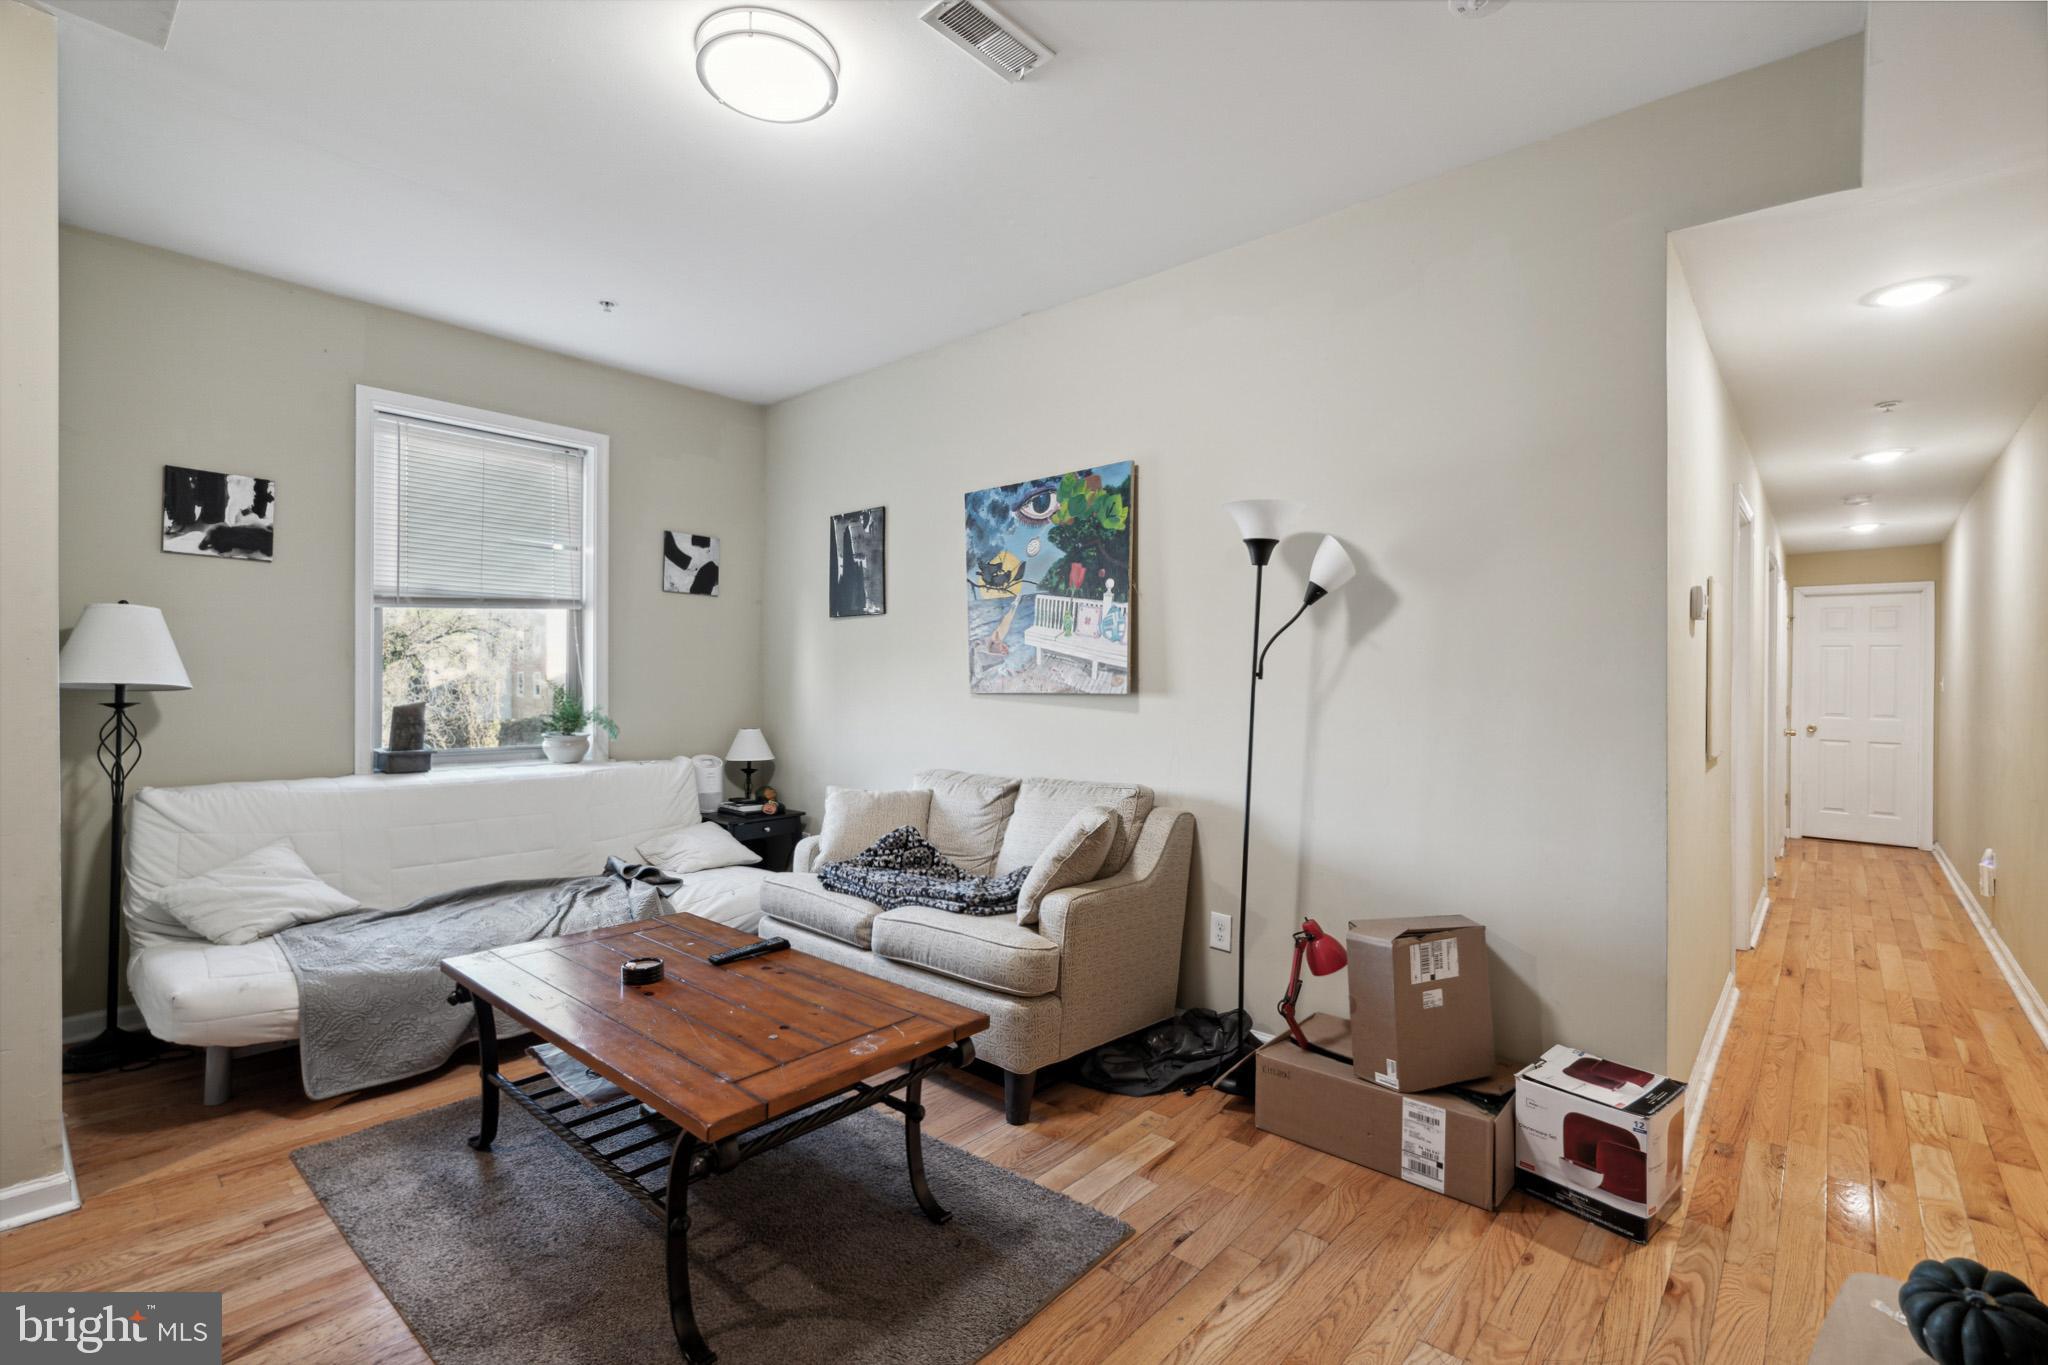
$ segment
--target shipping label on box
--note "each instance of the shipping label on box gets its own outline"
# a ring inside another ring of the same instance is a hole
[[[1572,1048],[1556,1046],[1518,1074],[1515,1107],[1517,1184],[1532,1194],[1640,1242],[1646,1241],[1677,1199],[1683,1177],[1684,1083]]]
[[[1495,1065],[1487,949],[1484,927],[1461,915],[1411,917],[1351,922],[1346,939],[1352,1034],[1350,1051],[1359,1077],[1405,1093],[1429,1090],[1489,1076]]]

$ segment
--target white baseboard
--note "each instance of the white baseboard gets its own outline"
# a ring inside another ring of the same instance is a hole
[[[68,1133],[64,1133],[62,1145],[62,1166],[57,1172],[0,1189],[0,1230],[5,1230],[74,1210],[81,1204],[68,1141]]]
[[[1748,947],[1754,949],[1760,941],[1771,904],[1768,883],[1759,890],[1757,901],[1753,911],[1748,942]]]
[[[1695,1133],[1706,1108],[1707,1097],[1736,1008],[1739,996],[1735,973],[1730,970],[1687,1082],[1688,1091],[1684,1149],[1688,1162],[1692,1150]]]
[[[1963,908],[1978,930],[1993,958],[2044,1046],[2048,1046],[2048,1004],[2028,977],[1963,879],[1945,849],[1937,842],[1932,851]]]
[[[68,1046],[96,1037],[105,1027],[104,1010],[97,1009],[83,1013],[65,1016],[62,1021],[62,1043]],[[143,1030],[146,1026],[139,1009],[131,1003],[121,1007],[117,1015],[119,1025],[126,1029]]]

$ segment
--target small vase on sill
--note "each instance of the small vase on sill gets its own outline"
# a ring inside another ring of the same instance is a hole
[[[589,733],[573,734],[547,733],[542,736],[541,745],[545,756],[549,762],[561,764],[574,764],[582,762],[588,754],[591,743]]]

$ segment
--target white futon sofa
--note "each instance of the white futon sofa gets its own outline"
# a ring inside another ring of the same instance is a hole
[[[631,859],[642,842],[700,819],[694,774],[687,758],[659,761],[451,768],[433,773],[143,788],[135,798],[129,822],[124,916],[131,942],[129,986],[150,1032],[162,1040],[206,1050],[205,1099],[210,1105],[226,1102],[232,1048],[292,1041],[300,1035],[297,981],[273,938],[234,946],[210,943],[158,908],[163,889],[285,838],[320,878],[370,908],[398,907],[424,896],[502,880],[597,875],[613,853]],[[761,870],[743,867],[691,873],[667,903],[668,913],[691,913],[751,932],[760,916]]]

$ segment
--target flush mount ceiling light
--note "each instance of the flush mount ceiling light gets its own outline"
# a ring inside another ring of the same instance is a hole
[[[1912,448],[1885,448],[1861,453],[1854,457],[1859,462],[1875,465],[1883,465],[1892,463],[1911,452]]]
[[[817,28],[778,10],[749,6],[725,8],[710,14],[695,31],[696,70],[702,84],[721,104],[756,120],[785,124],[807,122],[830,110],[838,97],[840,64],[836,50]]]
[[[1843,497],[1841,501],[1847,506],[1864,506],[1870,504],[1873,499],[1870,493],[1857,493]]]
[[[1866,306],[1891,309],[1909,307],[1924,303],[1956,288],[1960,281],[1950,277],[1929,277],[1897,283],[1878,289],[1864,296],[1860,302]]]
[[[1874,533],[1882,528],[1884,524],[1877,522],[1861,522],[1848,525],[1846,529],[1853,534],[1866,535]]]

